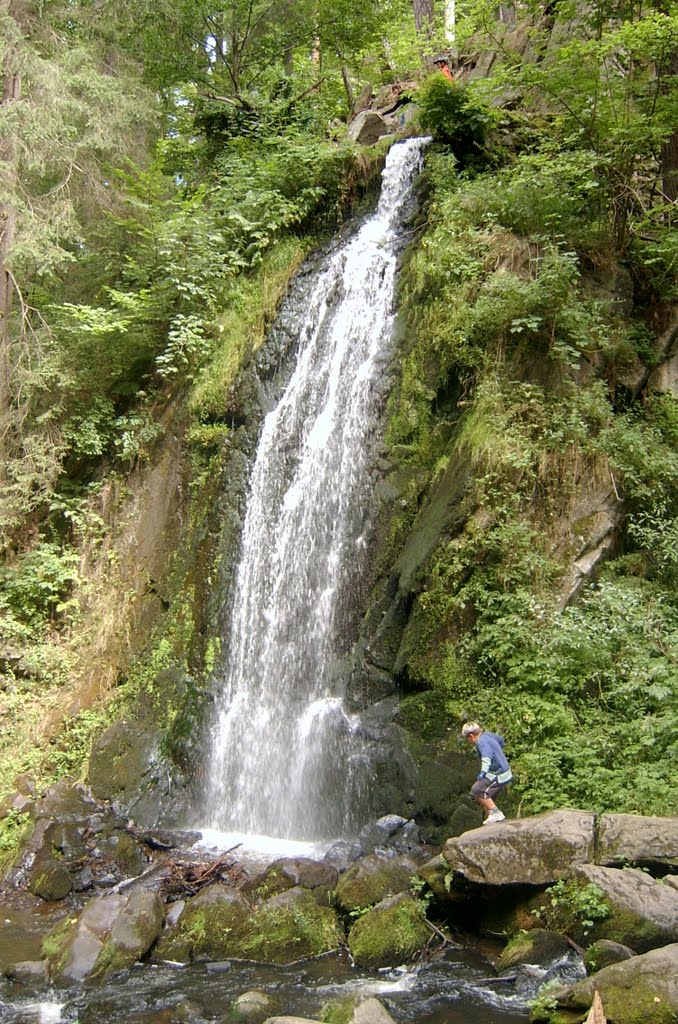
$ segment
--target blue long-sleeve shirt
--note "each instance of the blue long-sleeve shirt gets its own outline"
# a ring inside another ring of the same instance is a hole
[[[481,760],[480,771],[478,778],[486,777],[490,780],[502,783],[510,781],[512,777],[512,773],[503,749],[504,741],[502,736],[484,730],[480,735],[475,745],[477,753]]]

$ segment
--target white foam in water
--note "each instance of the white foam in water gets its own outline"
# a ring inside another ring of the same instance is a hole
[[[238,858],[269,863],[275,859],[286,857],[305,857],[320,861],[331,845],[331,842],[316,843],[282,839],[271,836],[224,832],[213,829],[201,829],[201,840],[196,844],[199,848],[215,852],[224,852],[235,846],[239,848],[234,853]]]
[[[24,1004],[23,1008],[26,1012],[26,1016],[22,1018],[27,1021],[33,1019],[38,1024],[59,1024],[62,1019],[62,1009],[65,1004],[61,1004],[49,1002]]]

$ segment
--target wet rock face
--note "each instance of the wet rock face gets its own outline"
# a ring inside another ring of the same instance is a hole
[[[249,892],[256,898],[263,899],[297,886],[313,890],[319,889],[326,895],[335,888],[339,877],[337,868],[329,863],[318,862],[308,858],[283,858],[274,862],[264,872],[253,879],[243,887],[243,891]]]
[[[145,955],[159,935],[165,915],[162,901],[157,894],[136,890],[126,895],[112,894],[95,898],[89,902],[78,919],[69,918],[44,940],[43,951],[49,963],[52,980],[58,983],[81,982],[88,979],[100,980],[129,966]]]

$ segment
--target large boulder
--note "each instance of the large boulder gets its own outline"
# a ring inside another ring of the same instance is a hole
[[[162,938],[154,952],[154,959],[178,961],[223,961],[231,958],[256,960],[283,964],[324,953],[336,948],[344,942],[344,935],[335,912],[327,903],[321,906],[312,891],[297,887],[276,894],[253,908],[242,894],[216,882],[187,902],[177,921]]]
[[[341,877],[336,890],[336,901],[341,910],[350,913],[374,905],[386,897],[408,890],[411,877],[418,872],[418,862],[408,855],[387,857],[374,853],[357,860]]]
[[[221,961],[235,955],[248,933],[252,910],[244,896],[223,884],[215,883],[207,887],[185,903],[180,913],[163,934],[154,951],[154,959],[180,962],[197,961]]]
[[[678,891],[653,878],[641,870],[630,868],[623,869],[584,865],[577,868],[576,877],[599,888],[610,907],[610,915],[595,924],[592,934],[592,939],[607,938],[628,945],[641,952],[678,940]]]
[[[309,858],[297,857],[299,858],[283,858],[276,861],[261,874],[252,879],[244,888],[256,898],[264,899],[283,891],[299,886],[303,888],[321,891],[327,893],[335,888],[339,875],[337,868],[327,862],[313,860]]]
[[[385,135],[393,133],[395,127],[378,113],[370,110],[362,110],[348,126],[348,134],[350,139],[362,145],[372,145]]]
[[[648,865],[665,865],[678,867],[678,818],[671,818],[640,816],[629,814],[606,814],[599,819],[596,863],[608,866],[632,864],[641,866]]]
[[[283,964],[325,953],[337,948],[344,943],[345,937],[335,911],[329,905],[320,905],[312,892],[298,886],[270,898],[257,908],[250,921],[249,934],[241,946],[240,955],[245,958]]]
[[[507,821],[490,826],[484,826],[448,840],[443,849],[443,856],[453,872],[472,882],[496,886],[521,884],[526,885],[545,885],[571,877],[576,866],[592,862],[594,851],[594,814],[578,810],[556,810],[525,819]]]
[[[565,1007],[585,1010],[591,1005],[595,991],[600,993],[605,1014],[609,1021],[615,1024],[674,1024],[678,1018],[678,944],[673,944],[632,958],[605,968],[591,977],[579,982],[563,993],[558,994],[558,1002]]]
[[[159,895],[139,889],[126,894],[111,894],[94,898],[85,907],[79,918],[69,918],[48,935],[43,944],[43,954],[49,960],[52,979],[57,983],[81,982],[87,980],[102,980],[109,975],[130,966],[146,954],[158,937],[164,920],[164,907]]]
[[[348,938],[349,949],[356,964],[361,967],[375,968],[398,965],[410,959],[425,946],[431,935],[419,903],[406,893],[399,894],[383,900],[357,920],[350,930]]]

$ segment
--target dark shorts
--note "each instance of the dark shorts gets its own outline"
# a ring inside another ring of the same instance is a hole
[[[499,793],[509,785],[510,780],[504,783],[500,783],[496,781],[492,781],[486,778],[476,780],[471,789],[471,795],[475,798],[488,798],[493,800]]]

